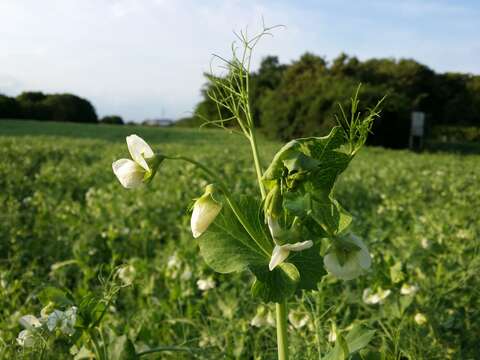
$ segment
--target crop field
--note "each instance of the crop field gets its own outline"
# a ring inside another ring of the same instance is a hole
[[[252,277],[247,273],[221,275],[213,272],[199,255],[197,241],[191,235],[189,204],[202,194],[207,183],[201,172],[190,165],[165,160],[150,186],[132,190],[123,189],[112,172],[112,161],[128,155],[124,136],[137,133],[156,149],[169,154],[183,153],[216,169],[233,184],[235,194],[257,192],[248,145],[243,138],[223,131],[131,126],[86,125],[0,120],[0,359],[90,359],[93,345],[73,334],[58,333],[47,338],[41,354],[18,344],[16,339],[22,328],[19,319],[26,314],[38,315],[54,299],[58,308],[66,295],[70,304],[81,307],[88,300],[101,299],[103,317],[99,326],[99,342],[110,348],[110,359],[128,338],[144,359],[276,359],[274,304],[263,305],[250,296]],[[367,147],[363,149],[340,179],[336,191],[338,199],[354,216],[353,229],[367,243],[373,258],[372,268],[366,275],[350,281],[340,281],[327,274],[318,285],[318,291],[301,293],[288,301],[291,359],[319,359],[335,346],[334,331],[347,334],[353,323],[372,331],[373,336],[368,346],[355,355],[354,359],[480,359],[480,156],[441,153],[421,154]],[[261,159],[265,168],[281,144],[260,139]],[[148,349],[165,347],[164,352],[147,354]]]

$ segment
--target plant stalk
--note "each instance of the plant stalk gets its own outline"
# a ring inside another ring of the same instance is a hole
[[[287,327],[287,307],[286,300],[284,300],[280,303],[276,303],[276,318],[277,338],[278,360],[288,360],[289,358],[288,346]]]
[[[255,133],[253,129],[250,129],[250,136],[249,138],[252,150],[253,158],[256,172],[257,176],[257,179],[261,194],[262,198],[262,201],[266,196],[266,194],[264,186],[262,181],[262,177],[263,175],[261,167],[260,160],[257,143]]]

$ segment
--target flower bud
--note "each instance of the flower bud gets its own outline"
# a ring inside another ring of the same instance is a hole
[[[366,246],[360,238],[352,234],[348,238],[337,239],[333,245],[331,250],[324,256],[324,265],[327,271],[333,275],[344,280],[351,280],[361,275],[371,267],[371,258]]]
[[[194,238],[198,238],[202,233],[206,231],[209,225],[213,222],[220,211],[222,207],[222,204],[213,198],[213,194],[215,191],[215,186],[211,184],[206,187],[205,193],[199,198],[195,201],[191,218],[191,228]]]
[[[282,211],[282,207],[283,199],[280,187],[277,182],[273,187],[268,193],[265,199],[264,208],[265,216],[268,218],[276,218],[281,215]]]

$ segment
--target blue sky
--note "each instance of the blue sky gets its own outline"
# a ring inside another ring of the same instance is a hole
[[[413,58],[440,72],[455,71],[480,74],[480,1],[403,0],[337,1],[308,0],[298,1],[139,0],[1,0],[0,8],[0,93],[15,95],[25,90],[38,90],[48,92],[71,92],[87,98],[94,104],[99,115],[118,114],[129,120],[141,121],[146,118],[165,117],[176,118],[188,115],[200,98],[200,90],[204,80],[202,73],[209,69],[211,54],[216,53],[227,56],[233,32],[247,26],[252,30],[259,29],[262,15],[267,24],[284,24],[287,28],[276,31],[275,36],[259,44],[255,64],[266,54],[278,55],[282,62],[289,63],[307,51],[332,59],[342,51],[363,59],[378,57]]]

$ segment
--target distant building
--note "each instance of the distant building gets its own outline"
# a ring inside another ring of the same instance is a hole
[[[175,122],[171,119],[161,118],[163,119],[148,119],[142,122],[143,125],[152,126],[159,126],[164,127],[172,125]]]

